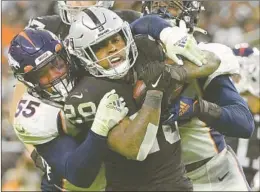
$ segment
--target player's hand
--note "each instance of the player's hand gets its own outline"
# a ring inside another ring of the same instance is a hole
[[[166,55],[175,62],[180,65],[183,65],[183,61],[179,58],[176,56],[179,55],[183,56],[198,66],[202,66],[202,65],[207,63],[207,62],[203,53],[198,47],[197,43],[195,39],[192,34],[188,34],[187,31],[186,27],[180,27],[174,26],[176,27],[169,27],[164,29],[160,34],[160,39],[165,46],[166,50]]]
[[[151,61],[144,64],[143,63],[142,67],[137,68],[138,79],[142,80],[145,84],[147,88],[146,90],[159,90],[164,92],[168,90],[172,83],[174,83],[174,79],[172,78],[170,73],[166,70],[165,71],[165,66],[164,62],[156,61]]]
[[[170,125],[174,125],[175,121],[182,120],[188,120],[196,115],[198,105],[197,107],[197,104],[199,102],[195,99],[187,97],[181,96],[180,98],[171,105],[169,107],[169,115],[163,123],[166,124]]]
[[[107,136],[108,133],[110,129],[111,129],[116,125],[126,116],[128,112],[128,108],[127,108],[123,98],[118,95],[115,90],[112,90],[104,95],[99,104],[95,117],[94,121],[92,125],[91,130],[97,134],[103,136]]]

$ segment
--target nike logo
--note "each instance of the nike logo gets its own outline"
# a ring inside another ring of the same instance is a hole
[[[155,83],[153,84],[152,85],[153,88],[157,87],[158,84],[161,78],[162,74],[161,74]]]
[[[225,177],[229,174],[229,170],[226,174],[221,177],[218,177],[219,182],[220,181],[223,181]]]
[[[72,94],[71,99],[72,97],[80,99],[83,98],[83,94],[82,93],[79,95],[73,95]]]

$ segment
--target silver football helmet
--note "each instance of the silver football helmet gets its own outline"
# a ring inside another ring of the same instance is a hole
[[[112,79],[117,79],[121,78],[127,74],[128,70],[132,67],[136,60],[138,53],[136,45],[134,41],[130,27],[128,23],[123,21],[117,14],[112,11],[102,7],[89,7],[89,8],[82,10],[77,16],[72,24],[68,35],[65,41],[67,46],[70,53],[78,57],[81,61],[86,70],[87,70],[93,75],[97,77],[108,77]],[[98,59],[98,58],[95,52],[96,47],[104,47],[106,41],[113,36],[119,34],[124,41],[125,45],[123,48],[103,57]],[[103,68],[99,63],[103,61],[109,62],[109,68]],[[120,55],[125,55],[123,59]]]
[[[114,3],[114,1],[76,1],[78,2],[74,5],[71,4],[72,1],[71,0],[69,5],[68,2],[70,1],[58,1],[58,6],[59,14],[62,20],[65,24],[71,25],[72,21],[73,21],[75,16],[82,10],[88,7],[93,6],[99,6],[107,8],[109,8],[113,7]]]

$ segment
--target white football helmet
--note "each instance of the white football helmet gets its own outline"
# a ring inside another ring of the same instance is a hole
[[[77,16],[72,24],[68,35],[65,41],[71,54],[75,55],[81,60],[84,67],[93,75],[97,77],[108,77],[112,79],[117,79],[121,78],[127,74],[128,70],[132,67],[135,62],[138,55],[136,44],[135,44],[130,27],[128,23],[123,21],[117,14],[112,11],[102,7],[89,7],[89,8],[82,10]],[[94,46],[101,46],[102,48],[102,43],[115,34],[120,34],[124,40],[126,45],[123,49],[119,50],[112,54],[108,56],[101,59],[98,59],[93,49]],[[126,55],[122,62],[113,67],[113,65],[118,56],[122,53]],[[110,69],[106,69],[99,65],[98,63],[105,60],[107,60],[110,65]]]
[[[260,97],[260,90],[259,86],[260,80],[259,73],[260,75],[260,57],[259,50],[256,48],[252,48],[250,47],[246,44],[239,44],[241,45],[237,45],[233,51],[237,57],[240,65],[240,73],[241,79],[238,83],[234,83],[239,93],[244,93],[242,92],[248,91],[252,94],[257,97]]]
[[[91,3],[95,1],[83,1],[84,3],[81,4],[82,1],[79,1],[78,1],[77,5],[74,6],[67,4],[67,1],[58,1],[58,8],[60,16],[62,20],[65,24],[71,25],[72,21],[73,21],[75,16],[82,10],[88,7],[93,6],[99,6],[107,8],[109,8],[113,7],[114,3],[114,1],[96,1],[96,3],[94,4]]]

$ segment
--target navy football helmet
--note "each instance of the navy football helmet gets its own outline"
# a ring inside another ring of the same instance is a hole
[[[181,20],[185,21],[186,25],[186,26],[189,30],[189,32],[193,32],[193,31],[196,26],[198,22],[198,20],[199,14],[201,10],[205,10],[203,6],[201,1],[190,1],[180,0],[176,0],[174,1],[143,1],[142,4],[142,11],[143,15],[150,14],[157,14],[163,18],[166,19],[170,19],[175,20],[174,26],[175,25],[179,26],[179,21]],[[204,30],[203,33],[205,33]]]
[[[11,42],[8,54],[8,61],[15,77],[29,88],[29,92],[38,97],[56,102],[64,101],[70,90],[74,87],[75,79],[75,74],[76,67],[67,51],[63,45],[62,41],[58,39],[59,38],[49,31],[41,29],[26,28],[13,38]]]

